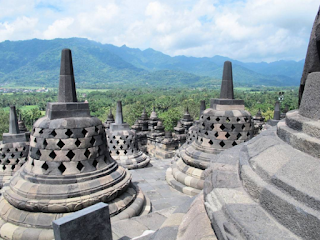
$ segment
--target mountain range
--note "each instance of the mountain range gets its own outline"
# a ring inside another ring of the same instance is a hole
[[[20,86],[25,87],[34,86],[57,87],[59,78],[60,56],[62,48],[68,48],[72,49],[74,69],[77,86],[85,88],[152,87],[207,87],[221,84],[222,70],[224,61],[228,60],[232,62],[233,66],[234,86],[298,86],[300,81],[303,68],[304,60],[298,61],[280,61],[268,63],[246,63],[220,56],[199,58],[195,57],[177,56],[173,57],[151,49],[142,50],[125,46],[118,47],[110,44],[103,44],[83,38],[71,38],[67,39],[41,40],[37,39],[18,41],[5,41],[0,43],[0,83],[1,87],[10,86]]]

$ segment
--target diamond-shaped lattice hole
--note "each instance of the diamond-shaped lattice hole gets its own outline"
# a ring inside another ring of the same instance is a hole
[[[72,150],[69,150],[67,154],[66,155],[71,161],[72,159],[75,155]]]
[[[99,133],[99,128],[97,127],[95,127],[95,132],[98,133]]]
[[[230,122],[230,118],[228,116],[226,119],[226,122]]]
[[[222,141],[218,144],[222,147],[226,146],[224,145],[226,144]]]
[[[6,156],[3,152],[2,157],[4,158]]]
[[[208,116],[207,119],[209,122],[211,120],[210,116]]]
[[[210,138],[210,141],[208,143],[211,145],[213,145],[213,142]]]
[[[116,153],[118,155],[121,153],[117,150]]]
[[[15,167],[15,165],[12,165],[11,168],[13,171]]]
[[[38,149],[36,153],[36,156],[37,154],[40,159],[41,153],[39,149]]]
[[[205,127],[205,123],[203,121],[202,126]]]
[[[244,123],[241,128],[244,129],[245,127]]]
[[[126,139],[129,137],[127,134]]]
[[[79,171],[81,171],[84,167],[84,165],[80,162],[78,162],[77,166],[76,166]]]
[[[53,151],[51,151],[51,153],[49,155],[50,158],[54,159],[56,157],[56,153]]]
[[[18,152],[18,150],[19,149],[15,148],[15,151]]]
[[[57,145],[60,149],[64,147],[62,146],[66,145],[62,142],[64,141],[59,140],[59,143],[58,141]]]
[[[127,154],[127,152],[128,151],[124,150],[124,154]]]
[[[8,147],[7,152],[10,152],[10,149]]]
[[[217,131],[215,134],[215,137],[218,137],[219,135],[219,133]]]
[[[48,144],[46,140],[47,139],[44,139],[43,144],[44,148],[46,148]]]
[[[239,122],[240,122],[240,118],[237,118],[236,121]]]
[[[16,161],[16,163],[17,165],[20,161],[18,158]]]
[[[55,137],[57,134],[55,130],[52,130],[50,134],[51,136]]]
[[[134,152],[133,148],[132,151],[131,149],[132,153]]]
[[[226,128],[223,124],[221,124],[220,129],[223,130]]]
[[[5,170],[6,169],[6,165],[3,165],[2,169]]]
[[[241,133],[238,133],[237,138],[237,140],[242,136]]]
[[[80,146],[81,142],[78,138],[75,142],[75,144],[78,148]]]
[[[114,139],[117,137],[113,136],[113,140]]]
[[[43,129],[40,129],[39,132],[39,134],[43,134]]]
[[[109,151],[109,154],[113,153],[111,152],[113,151]]]
[[[214,129],[214,124],[212,123],[211,125],[211,129]]]
[[[201,133],[201,130],[199,128],[198,132]]]
[[[208,134],[207,130],[204,134],[207,135],[208,135]]]
[[[235,128],[235,127],[232,123],[231,128],[233,131]]]
[[[111,139],[109,143],[112,144],[113,142]]]
[[[34,142],[37,143],[37,139],[35,138],[34,137]]]
[[[248,131],[247,136],[250,136],[250,133]]]
[[[203,142],[203,138],[201,138],[200,141]]]
[[[49,167],[47,163],[45,162],[44,162],[41,167],[42,168],[46,171],[46,169],[47,171]]]
[[[120,149],[123,149],[123,145],[122,146],[121,144]]]
[[[20,157],[23,157],[23,152],[21,152],[20,155]]]
[[[72,136],[73,132],[69,129],[64,133],[70,138]]]
[[[227,138],[229,138],[231,135],[227,132],[228,133],[224,136]]]
[[[85,128],[84,130],[83,128],[82,133],[84,136],[85,137],[88,132]]]
[[[248,118],[246,117],[244,118],[245,122],[248,122]]]
[[[116,141],[117,144],[119,144],[119,141]]]
[[[12,158],[16,155],[12,153],[11,156]]]
[[[26,149],[26,147],[23,147],[23,151],[27,150]]]
[[[203,119],[204,118],[202,114],[201,119]]]
[[[217,116],[216,121],[219,122],[220,120],[219,116],[218,118]]]
[[[238,144],[234,141],[232,144],[232,146],[236,146]]]
[[[96,141],[94,137],[92,137],[90,141],[90,142],[93,146]]]
[[[6,162],[8,165],[10,162],[10,160],[7,159]]]
[[[126,141],[123,141],[123,144],[126,144]]]
[[[32,160],[31,163],[32,166],[34,166],[34,160]]]
[[[113,146],[113,149],[116,149],[116,146]]]
[[[66,169],[66,168],[63,163],[61,163],[58,168],[60,171],[62,175],[65,171]]]
[[[98,162],[97,160],[94,160],[92,164],[95,168],[97,168]]]
[[[88,159],[90,155],[90,152],[87,148],[84,154]]]

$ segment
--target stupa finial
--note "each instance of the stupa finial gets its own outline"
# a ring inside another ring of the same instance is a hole
[[[115,124],[123,124],[123,120],[122,109],[122,103],[121,101],[117,101],[116,115]]]
[[[200,118],[202,114],[205,109],[206,109],[205,100],[201,100],[200,103]]]
[[[71,50],[69,49],[63,49],[61,53],[61,59],[60,76],[59,87],[58,102],[77,102],[75,83],[73,67]]]
[[[10,106],[10,115],[9,132],[11,134],[19,134],[20,132],[18,126],[18,122],[15,106]]]
[[[221,87],[220,98],[225,99],[234,99],[233,84],[232,64],[230,61],[225,61],[224,64],[222,80]]]

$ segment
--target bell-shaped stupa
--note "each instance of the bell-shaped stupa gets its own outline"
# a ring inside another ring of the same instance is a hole
[[[141,168],[147,166],[151,159],[144,153],[138,150],[137,145],[136,138],[136,134],[134,130],[131,130],[128,124],[123,122],[122,105],[121,101],[118,101],[117,104],[116,114],[116,118],[115,123],[110,123],[110,128],[106,131],[107,137],[107,141],[109,146],[109,150],[112,157],[114,159],[121,165],[129,169]]]
[[[0,188],[2,188],[3,184],[9,180],[15,172],[21,168],[23,164],[27,161],[28,157],[29,146],[30,134],[29,132],[20,132],[16,113],[15,106],[10,106],[9,133],[4,133],[2,142],[0,144]]]
[[[110,128],[110,124],[115,122],[114,117],[112,113],[111,107],[110,106],[110,111],[107,117],[107,119],[104,124],[104,126],[107,130],[108,129]]]
[[[211,107],[203,111],[199,121],[193,128],[194,139],[191,144],[182,146],[179,150],[175,158],[171,167],[167,171],[166,178],[169,184],[176,189],[190,195],[196,195],[203,189],[204,183],[204,170],[210,165],[210,160],[214,162],[218,154],[226,149],[230,148],[250,139],[253,135],[253,125],[252,118],[249,112],[244,109],[244,104],[243,100],[234,100],[233,87],[232,67],[231,62],[227,61],[224,64],[223,76],[222,80],[220,98],[218,99],[211,99]],[[220,162],[216,162],[218,166]]]
[[[301,100],[299,109],[287,112],[285,119],[278,122],[277,126],[266,130],[250,141],[219,154],[220,167],[216,165],[216,161],[211,162],[205,184],[205,206],[213,227],[218,239],[320,239],[320,123],[320,91],[319,38],[320,20],[318,12],[312,32],[300,88],[300,94]]]
[[[49,240],[53,239],[52,221],[71,213],[87,207],[99,202],[105,202],[109,204],[110,214],[113,220],[128,218],[138,215],[149,209],[145,207],[147,201],[140,189],[131,182],[131,174],[124,168],[120,166],[110,156],[106,140],[105,130],[101,121],[95,117],[91,117],[88,103],[82,102],[77,102],[71,52],[69,49],[62,50],[59,88],[58,102],[47,104],[46,116],[39,119],[34,123],[30,140],[29,159],[3,189],[3,193],[0,199],[0,236],[5,239],[28,239]]]

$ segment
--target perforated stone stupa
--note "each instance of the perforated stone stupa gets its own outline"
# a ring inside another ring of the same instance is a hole
[[[186,147],[182,146],[176,156],[173,162],[172,167],[167,170],[166,178],[169,184],[178,190],[190,195],[196,195],[203,189],[204,181],[204,170],[209,166],[210,160],[215,161],[217,154],[227,149],[235,146],[253,137],[253,124],[251,114],[244,109],[244,104],[243,100],[234,100],[233,87],[232,67],[231,62],[227,61],[224,66],[220,97],[219,99],[211,99],[211,107],[203,111],[199,121],[194,129],[195,133],[195,139],[191,144]],[[219,166],[219,161],[215,163]]]
[[[27,129],[23,120],[21,116],[21,113],[19,116],[18,124],[19,132],[22,133],[28,132],[28,129]]]
[[[144,153],[138,150],[136,140],[135,131],[130,129],[129,125],[123,122],[122,105],[121,101],[117,101],[116,119],[115,123],[110,123],[110,129],[106,130],[107,137],[107,141],[109,146],[109,150],[112,157],[114,159],[120,164],[125,167],[129,169],[141,168],[147,166],[151,159]]]
[[[101,121],[97,118],[91,117],[88,103],[77,101],[71,54],[70,49],[63,49],[61,57],[61,65],[58,102],[47,104],[46,116],[39,119],[34,124],[30,140],[29,158],[22,168],[12,177],[8,185],[3,188],[3,193],[0,199],[0,237],[6,239],[28,239],[49,240],[53,239],[52,221],[68,214],[99,202],[108,202],[112,221],[127,218],[138,215],[150,210],[146,205],[146,200],[140,189],[131,183],[131,175],[127,170],[120,166],[110,156],[106,140],[105,131]]]
[[[265,125],[265,118],[262,116],[260,108],[259,109],[256,115],[254,117],[253,115],[254,129],[254,136],[258,135],[263,129]]]
[[[192,126],[194,122],[192,117],[191,116],[189,112],[188,107],[187,107],[182,119],[180,120],[186,131],[188,131],[191,126]]]
[[[320,68],[314,68],[305,78],[305,74],[314,61],[319,61],[319,39],[315,40],[315,34],[319,37],[319,10],[312,31],[300,89],[301,102],[299,109],[287,112],[285,119],[280,121],[276,127],[270,128],[246,143],[224,152],[219,155],[220,166],[216,166],[216,161],[212,161],[209,170],[205,185],[205,205],[213,227],[219,239],[320,239],[320,148]]]
[[[19,130],[15,106],[11,106],[10,110],[9,133],[4,133],[2,142],[0,144],[0,188],[2,188],[3,184],[8,181],[15,172],[21,168],[23,164],[27,161],[29,148],[30,132],[20,132]]]

